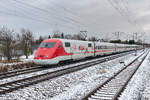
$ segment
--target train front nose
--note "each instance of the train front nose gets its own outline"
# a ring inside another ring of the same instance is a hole
[[[53,48],[39,48],[36,53],[34,59],[42,59],[43,60],[48,59],[52,59],[54,57],[55,49]]]
[[[35,55],[34,59],[34,63],[40,65],[47,65],[59,63],[55,60],[55,55],[56,57],[55,53],[55,49],[53,48],[49,48],[51,49],[38,49],[36,54]]]
[[[37,51],[34,58],[34,62],[37,64],[44,65],[48,65],[57,63],[55,59],[56,57],[55,53],[56,51],[57,46],[56,43],[58,42],[51,40],[46,40],[42,42]]]

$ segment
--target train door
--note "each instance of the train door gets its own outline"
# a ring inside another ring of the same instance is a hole
[[[68,54],[70,54],[69,57],[69,59],[72,59],[72,52],[73,54],[71,44],[70,42],[65,42],[65,49]]]
[[[114,45],[114,51],[117,52],[117,46],[115,42]]]
[[[95,55],[96,51],[96,46],[95,42],[93,42],[94,46],[93,48],[94,50],[94,56],[97,56]]]
[[[70,49],[71,59],[73,59],[74,52],[73,51],[73,46],[71,42],[70,47]]]
[[[86,53],[88,57],[93,55],[92,54],[93,47],[92,43],[88,43],[86,51],[88,53]]]
[[[76,42],[75,41],[72,45],[72,50],[73,54],[72,59],[77,59],[78,57],[78,46]]]

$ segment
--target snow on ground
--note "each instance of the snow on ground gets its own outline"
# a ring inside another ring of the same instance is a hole
[[[27,60],[25,55],[24,55],[20,57],[20,60],[24,62],[32,62],[34,58],[34,56],[36,52],[36,50],[34,50],[32,55],[29,55]]]
[[[150,53],[149,53],[145,60],[140,67],[133,77],[130,81],[126,88],[119,99],[120,100],[141,100],[142,93],[145,87],[145,85],[150,78],[150,71],[149,73],[150,69],[150,62],[149,57],[150,59]],[[147,98],[146,100],[148,100]]]
[[[22,56],[21,55],[20,60],[24,62],[29,62],[33,61],[34,55],[30,55],[30,57],[29,55],[27,60],[26,57],[27,56]]]
[[[149,80],[146,85],[143,93],[142,92],[142,96],[141,100],[150,100],[150,80]]]
[[[81,99],[81,97],[85,96],[90,91],[97,87],[99,84],[103,82],[110,77],[124,66],[123,64],[119,64],[120,61],[124,61],[125,63],[126,64],[132,61],[132,60],[136,57],[131,54],[129,55],[124,57],[118,58],[114,60],[110,61],[100,64],[84,69],[73,73],[69,74],[43,82],[40,83],[23,89],[20,89],[11,93],[4,95],[1,96],[0,99],[4,99],[19,100],[28,100],[26,99],[35,100],[77,100]]]
[[[34,55],[30,55],[27,60],[25,56],[21,56],[20,59],[21,62],[17,62],[9,63],[0,63],[0,66],[13,65],[20,64],[24,63],[31,62],[33,61]]]
[[[26,64],[32,64],[33,62],[33,60],[34,56],[32,55],[30,55],[28,59],[24,58],[26,57],[24,56],[21,57],[19,62],[15,61],[11,61],[6,63],[5,61],[0,61],[0,71],[3,72],[7,72],[8,70],[8,72],[21,69],[26,69],[26,68],[31,66],[26,66]],[[21,66],[18,66],[19,65]]]
[[[149,80],[148,82],[146,82],[145,88],[142,94],[142,96],[141,100],[150,100],[150,81],[150,77],[148,78],[146,79]],[[150,55],[149,58],[147,60],[147,68],[149,66],[150,68]],[[150,72],[148,72],[146,73],[150,76]],[[150,71],[150,69],[146,70],[149,71]]]

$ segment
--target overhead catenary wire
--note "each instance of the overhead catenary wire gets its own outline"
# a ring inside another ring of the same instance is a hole
[[[29,16],[35,14],[35,12],[31,13],[28,12],[27,14],[27,11],[23,10],[25,11],[20,11],[18,15],[17,13],[16,15],[16,11],[18,13],[18,10],[15,10],[15,11],[11,9],[8,9],[6,8],[8,7],[3,6],[5,7],[2,7],[8,10],[6,11],[2,11],[2,8],[1,10],[2,14],[5,14],[13,16],[20,17],[32,20],[37,21],[41,21],[39,22],[45,23],[51,25],[54,23],[49,22],[49,20],[43,17],[39,16],[38,17],[36,16],[31,16],[33,17]],[[75,28],[73,24],[69,25],[64,24],[63,26],[74,29]],[[19,6],[20,8],[17,9],[21,9],[21,7],[24,8],[21,6]],[[17,5],[16,7],[18,7]],[[68,24],[70,24],[69,22]],[[13,12],[14,12],[14,13],[13,14]],[[72,26],[74,27],[71,27]]]
[[[74,28],[79,31],[84,29],[85,31],[88,27],[89,28],[90,21],[83,23],[80,21],[83,19],[80,20],[76,18],[76,19],[71,16],[67,16],[67,15],[60,16],[58,12],[54,12],[56,11],[53,9],[45,9],[35,5],[31,5],[35,3],[28,3],[24,1],[14,0],[9,0],[8,4],[10,2],[12,3],[13,2],[16,6],[15,5],[16,9],[17,10],[13,11],[16,15],[18,12],[19,10],[19,14],[21,14],[27,16],[28,16],[28,20],[30,16],[31,17],[33,18],[29,20],[32,20],[35,16],[35,19],[45,20],[44,21],[44,22],[46,21],[50,21],[47,19],[50,19],[50,17],[53,17],[53,20],[58,20],[53,22],[48,22],[54,25],[56,25],[56,24],[60,26],[70,26],[68,27],[70,28]],[[21,12],[20,9],[24,9],[25,10]],[[44,14],[47,16],[40,16],[41,15],[43,15]],[[90,27],[91,30],[94,27]],[[65,9],[65,12],[68,12],[68,10],[66,11]],[[73,26],[73,27],[69,27],[71,26]],[[74,16],[75,18],[75,13]],[[91,25],[93,26],[92,23]],[[16,11],[17,13],[15,13]],[[37,15],[39,14],[39,16]],[[34,16],[32,16],[33,14]],[[65,16],[67,17],[64,17]],[[47,18],[44,18],[45,17]]]
[[[63,18],[67,20],[72,21],[76,24],[78,24],[79,27],[86,28],[89,26],[87,25],[93,25],[89,20],[88,23],[84,23],[82,22],[83,18],[82,20],[81,17],[79,15],[75,14],[72,12],[71,13],[72,9],[69,9],[61,5],[59,5],[56,3],[52,2],[53,7],[49,7],[51,8],[49,10],[45,9],[46,10],[49,12],[53,13],[53,15],[57,15],[59,13],[55,13],[59,10],[54,8],[56,7],[58,8],[62,8],[60,10],[64,12],[63,15],[66,11],[66,15],[67,14],[71,15],[70,14],[73,16],[62,15],[61,18],[63,17]],[[31,5],[26,5],[27,3],[24,4],[27,6],[33,6]],[[37,3],[39,0],[36,0]],[[45,8],[40,8],[43,9]],[[18,0],[14,0],[16,1]],[[59,17],[60,19],[60,16]]]
[[[140,23],[138,23],[138,21],[134,18],[136,17],[132,15],[135,15],[131,10],[129,7],[129,1],[127,0],[120,0],[120,3],[121,1],[124,6],[125,10],[128,14],[131,19],[132,21],[133,19],[133,22],[135,25],[139,30],[139,31],[143,31],[143,29]]]
[[[70,23],[68,23],[72,21],[68,21],[64,20],[63,22],[67,22],[67,24],[71,24]],[[31,14],[26,14],[28,15],[24,14],[25,16],[29,16]],[[49,24],[54,24],[47,21],[49,20],[46,20]],[[35,19],[36,19],[40,16],[37,17],[36,15]],[[72,28],[74,27],[70,27],[70,25],[67,27]],[[66,26],[66,24],[65,24],[62,26]],[[72,23],[71,26],[74,26]],[[32,20],[34,19],[33,17]],[[22,13],[24,13],[23,11]],[[22,6],[21,5],[21,7],[22,7]],[[33,13],[34,13],[34,12],[33,11]],[[5,14],[6,14],[6,13],[5,12]],[[23,17],[23,16],[22,15],[22,17]],[[29,19],[29,18],[28,17],[28,19]],[[44,20],[45,20],[45,19],[44,18]],[[43,22],[43,21],[42,20],[42,22]]]
[[[70,14],[73,18],[81,20],[81,17],[76,13],[72,12],[72,9],[69,9],[67,6],[67,8],[63,6],[52,1],[51,2],[51,3],[53,7],[49,7],[51,8],[55,11],[58,10],[53,8],[55,7],[60,8],[61,11],[64,11],[68,13],[66,14]],[[41,0],[36,0],[36,2],[39,2]],[[44,1],[45,0],[43,0],[43,1]]]
[[[125,18],[125,21],[126,19],[128,23],[132,25],[136,28],[140,30],[142,30],[142,28],[140,24],[139,25],[133,16],[132,17],[133,13],[132,15],[131,10],[129,10],[129,6],[128,8],[129,4],[127,0],[108,0],[108,1],[111,5],[121,16]]]
[[[48,24],[52,26],[53,24],[46,20],[42,19],[38,19],[33,17],[27,16],[23,14],[17,14],[10,12],[8,12],[0,10],[0,14],[3,14],[17,17],[27,19],[38,22],[43,23],[44,23]],[[64,25],[64,27],[70,28],[74,29],[74,27]]]
[[[65,16],[61,16],[61,17],[56,15],[58,14],[55,12],[50,11],[55,9],[52,8],[50,9],[49,10],[37,7],[32,5],[28,3],[22,2],[24,1],[12,0],[13,1],[22,5],[26,5],[24,6],[29,7],[39,11],[44,12],[48,14],[51,14],[51,16],[55,16],[55,18],[61,21],[70,22],[72,22],[78,25],[84,26],[83,25],[85,24],[80,23],[80,22],[73,19],[69,17]]]

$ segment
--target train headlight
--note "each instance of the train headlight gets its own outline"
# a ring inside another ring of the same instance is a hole
[[[44,58],[48,58],[47,54],[45,57],[44,55]]]
[[[38,57],[36,54],[34,57]]]

